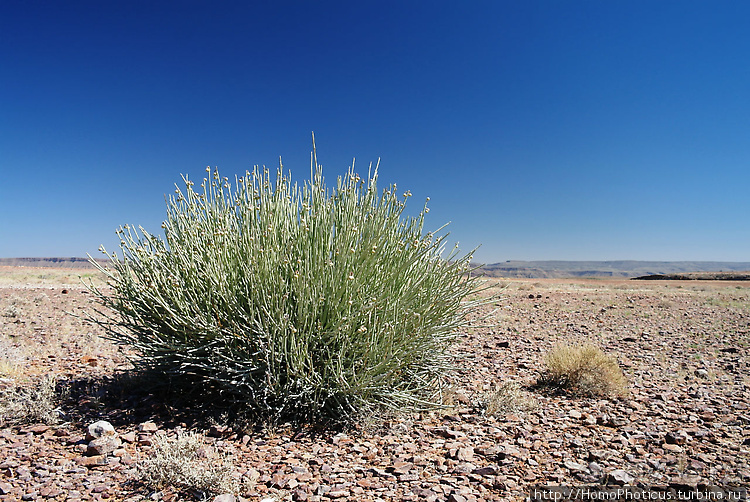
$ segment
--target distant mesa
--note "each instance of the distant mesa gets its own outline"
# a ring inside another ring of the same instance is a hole
[[[648,280],[661,279],[675,279],[679,276],[691,279],[714,280],[749,280],[741,278],[750,275],[750,262],[669,261],[660,262],[629,260],[605,261],[531,261],[509,260],[504,262],[484,265],[476,272],[491,277],[519,278],[601,278],[640,279]]]
[[[750,281],[750,271],[730,272],[718,271],[720,272],[698,272],[682,274],[654,274],[631,278],[633,280],[710,280],[715,281],[719,280],[730,281]]]
[[[40,258],[0,258],[0,266],[33,267],[62,268],[86,269],[93,268],[93,265],[89,262],[88,258],[72,257],[42,257]]]
[[[626,260],[612,261],[529,261],[509,260],[505,262],[483,265],[475,272],[490,277],[517,278],[604,278],[646,280],[730,280],[737,281],[750,280],[750,262],[693,262],[685,261],[661,262]],[[93,267],[87,258],[73,257],[53,257],[49,258],[0,258],[0,266],[42,267],[88,269]],[[96,260],[103,265],[107,265],[108,260]]]

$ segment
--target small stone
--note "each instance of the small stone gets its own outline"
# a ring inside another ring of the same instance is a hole
[[[2,482],[1,484],[0,482],[0,495],[5,495],[10,494],[12,490],[12,486],[10,484]]]
[[[480,467],[473,470],[472,473],[482,476],[493,476],[498,474],[499,470],[497,466],[491,465],[490,466]]]
[[[102,455],[98,456],[78,457],[75,460],[79,465],[87,467],[92,467],[96,466],[107,465],[107,457]]]
[[[413,464],[409,462],[395,462],[393,465],[386,468],[386,472],[389,472],[398,475],[402,475],[407,474],[409,470],[413,467]]]
[[[287,484],[288,478],[285,474],[281,473],[274,473],[271,478],[271,484],[275,487],[283,489]]]
[[[214,496],[213,502],[235,502],[237,501],[236,497],[232,494],[222,494],[215,497]]]
[[[589,462],[588,467],[588,469],[594,473],[598,473],[602,471],[602,469],[601,465],[596,462],[591,461],[593,462]]]
[[[447,499],[446,498],[446,502],[466,502],[467,500],[465,497],[457,493],[451,493]]]
[[[699,377],[700,378],[707,379],[709,376],[709,374],[707,370],[703,369],[699,369],[695,371],[695,375]]]
[[[459,402],[459,403],[467,405],[471,405],[472,404],[471,399],[464,394],[460,392],[457,392],[454,396],[455,401]]]
[[[443,437],[447,439],[456,439],[465,435],[461,432],[450,429],[446,427],[439,427],[434,430],[435,434]]]
[[[115,429],[109,422],[101,420],[93,423],[88,426],[86,440],[89,441],[105,436],[112,436],[116,435]]]
[[[459,448],[457,454],[457,459],[461,461],[468,462],[472,461],[474,458],[474,449],[470,446],[466,446],[468,447]]]
[[[680,445],[674,444],[664,443],[666,444],[662,444],[662,448],[665,450],[675,453],[679,453],[683,451],[683,449]]]
[[[701,483],[702,479],[700,476],[695,476],[685,475],[671,479],[669,485],[670,487],[680,491],[692,491],[697,490],[699,484]]]
[[[333,499],[342,498],[347,498],[350,496],[350,492],[346,490],[331,490],[324,495],[325,497]]]
[[[129,443],[135,443],[137,439],[135,432],[130,432],[123,434],[121,434],[120,437],[124,442]]]
[[[619,469],[612,471],[606,475],[604,481],[603,479],[603,484],[610,484],[622,486],[630,484],[636,479],[626,471]]]
[[[46,486],[40,490],[40,495],[45,498],[55,498],[63,494],[62,490],[56,486]]]
[[[572,410],[569,412],[569,416],[574,419],[581,419],[582,415],[582,413],[576,410]]]
[[[583,422],[587,425],[592,425],[590,426],[596,425],[597,421],[596,417],[593,415],[587,413],[583,413],[582,416]]]
[[[153,440],[151,435],[149,434],[139,434],[138,437],[137,444],[140,446],[150,446],[153,444]]]
[[[50,429],[52,427],[45,425],[36,425],[24,428],[19,431],[24,434],[31,432],[35,434],[42,434]]]
[[[671,431],[666,434],[665,439],[666,444],[683,445],[687,442],[688,438],[688,434],[684,431]]]
[[[210,437],[219,438],[224,436],[231,435],[232,431],[231,427],[224,425],[212,425],[207,432],[207,436]]]
[[[582,471],[586,470],[586,465],[572,461],[568,460],[564,462],[564,466],[568,469],[572,471]]]
[[[150,422],[145,422],[138,425],[138,431],[141,432],[148,433],[152,433],[158,431],[158,427],[154,422],[148,421]]]
[[[253,468],[249,468],[247,472],[245,472],[244,476],[250,484],[256,484],[260,478],[261,476],[260,472]]]

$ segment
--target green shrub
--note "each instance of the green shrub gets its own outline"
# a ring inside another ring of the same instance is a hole
[[[111,292],[90,286],[99,302],[114,314],[104,324],[113,340],[131,345],[141,354],[138,366],[209,383],[226,398],[244,403],[247,409],[259,416],[308,420],[327,419],[342,420],[378,405],[413,409],[435,404],[442,376],[451,364],[446,351],[465,322],[464,314],[480,300],[465,301],[478,287],[478,279],[467,276],[471,255],[457,258],[457,247],[443,258],[446,235],[422,234],[427,204],[415,218],[403,214],[410,191],[399,197],[395,184],[379,193],[376,171],[364,181],[351,168],[332,191],[327,188],[316,161],[311,180],[299,187],[279,170],[274,182],[267,171],[256,168],[231,184],[215,170],[202,182],[200,194],[193,190],[193,183],[183,176],[185,186],[168,199],[164,238],[126,226],[120,229],[122,255],[112,254],[105,270]]]
[[[575,345],[560,344],[555,346],[546,356],[547,374],[540,380],[541,384],[556,386],[577,395],[595,397],[622,396],[627,393],[627,382],[615,358],[606,354],[599,348],[591,344]]]

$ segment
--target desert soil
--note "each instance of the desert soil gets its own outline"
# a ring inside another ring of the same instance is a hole
[[[205,434],[208,446],[228,454],[241,487],[237,500],[416,500],[456,502],[524,499],[533,485],[632,485],[661,489],[750,486],[750,284],[729,282],[593,280],[494,280],[488,293],[499,296],[475,315],[476,319],[454,348],[460,370],[452,380],[454,406],[437,413],[391,417],[345,431],[315,432],[285,428],[241,429],[174,406],[147,393],[128,394],[112,376],[130,367],[124,350],[101,338],[101,329],[73,316],[91,308],[90,296],[76,277],[85,271],[0,267],[0,391],[33,384],[45,375],[54,375],[63,394],[58,423],[0,423],[0,500],[193,500],[197,495],[179,487],[149,488],[139,478],[138,463],[149,457],[153,435],[192,429]],[[543,355],[559,342],[593,342],[618,360],[629,382],[628,396],[608,399],[577,398],[533,386],[544,371]],[[520,384],[524,396],[536,404],[531,409],[491,415],[483,405],[496,387],[509,380]],[[100,456],[86,447],[86,427],[97,420],[109,420],[117,433],[117,448]]]

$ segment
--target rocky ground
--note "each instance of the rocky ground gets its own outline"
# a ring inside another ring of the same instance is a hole
[[[140,467],[153,457],[156,439],[193,429],[206,435],[206,450],[222,454],[231,482],[239,488],[237,500],[417,500],[453,502],[524,499],[534,485],[628,485],[664,489],[750,486],[750,283],[719,282],[564,280],[495,280],[489,292],[500,296],[476,315],[477,320],[455,348],[460,370],[453,380],[453,407],[440,413],[390,417],[345,431],[317,432],[279,427],[260,429],[236,427],[172,405],[140,388],[137,392],[113,375],[129,367],[124,353],[99,337],[99,329],[72,315],[90,307],[90,297],[71,272],[67,275],[24,272],[0,269],[0,388],[6,401],[16,387],[28,387],[50,375],[56,378],[57,392],[65,395],[55,412],[58,423],[2,423],[0,430],[0,500],[164,500],[198,500],[199,495],[186,488],[149,486]],[[543,355],[558,342],[594,342],[616,358],[630,383],[627,397],[607,399],[575,398],[533,386],[544,371]],[[509,400],[519,407],[493,409],[493,392],[505,382],[516,382],[521,390]],[[101,419],[113,425],[115,432],[86,438],[88,426]],[[218,461],[206,452],[207,469]]]

